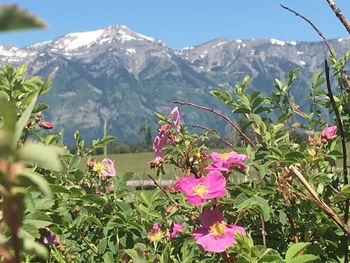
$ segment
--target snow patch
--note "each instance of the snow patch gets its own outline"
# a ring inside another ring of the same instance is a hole
[[[340,42],[344,41],[345,39],[345,41],[350,39],[350,38],[346,37],[347,38],[338,38],[337,41]]]
[[[226,41],[221,41],[223,42],[220,42],[215,45],[210,48],[213,49],[214,49],[227,43]]]
[[[234,40],[238,43],[242,43],[242,41],[243,40],[239,39]]]
[[[289,44],[293,46],[296,46],[297,44],[297,42],[295,41],[290,41]]]
[[[270,43],[274,45],[285,46],[286,44],[287,43],[281,40],[275,39],[270,39]]]
[[[154,38],[147,36],[144,35],[139,33],[136,33],[137,36],[141,38],[145,39],[149,41],[154,42],[156,41]]]
[[[300,65],[305,66],[306,64],[307,63],[301,60],[299,62]]]
[[[190,47],[186,47],[181,50],[193,50],[195,48],[192,46]]]
[[[63,48],[67,50],[73,50],[81,47],[90,45],[91,44],[101,37],[105,30],[101,29],[100,30],[84,32],[72,33],[66,35],[67,39],[66,38],[63,42],[64,47]],[[60,44],[58,48],[62,48]]]
[[[126,51],[128,54],[135,54],[136,52],[137,51],[133,48],[127,48]]]

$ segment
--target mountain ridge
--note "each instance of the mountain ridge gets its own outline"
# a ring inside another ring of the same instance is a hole
[[[251,75],[251,86],[267,94],[272,90],[275,78],[284,78],[289,71],[296,68],[300,69],[300,76],[296,84],[294,95],[299,102],[307,95],[311,73],[322,67],[323,60],[328,51],[323,42],[285,41],[274,39],[264,39],[232,40],[222,37],[191,47],[180,49],[172,49],[160,40],[135,32],[123,25],[115,25],[92,31],[72,33],[47,41],[21,48],[0,45],[0,63],[17,66],[23,63],[29,64],[30,74],[46,76],[55,68],[59,68],[53,80],[53,89],[42,99],[50,104],[50,108],[45,117],[57,124],[58,128],[65,128],[69,143],[75,129],[81,130],[85,138],[90,139],[101,136],[103,123],[106,118],[109,124],[109,132],[122,140],[135,140],[139,139],[138,128],[144,122],[151,123],[155,131],[154,112],[169,113],[175,100],[185,100],[224,110],[226,109],[207,92],[211,89],[219,87],[229,88],[246,75]],[[226,123],[204,112],[183,108],[185,119],[191,123],[199,123],[225,133]],[[330,41],[336,51],[342,54],[350,48],[350,38],[339,38]]]

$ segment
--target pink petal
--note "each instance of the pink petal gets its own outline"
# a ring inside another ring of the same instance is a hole
[[[113,161],[109,159],[103,159],[101,163],[105,165],[105,169],[101,172],[102,176],[110,177],[114,177],[116,174],[116,172]]]
[[[206,200],[197,195],[191,195],[193,196],[188,195],[187,198],[188,202],[193,205],[200,205]]]
[[[178,180],[176,184],[176,188],[180,191],[184,192],[187,195],[194,195],[193,191],[193,187],[202,182],[203,182],[203,179],[197,179],[191,176],[186,176],[188,177],[183,177]]]
[[[209,173],[205,179],[205,184],[208,185],[208,193],[204,195],[203,194],[203,198],[207,199],[214,198],[223,197],[227,194],[225,189],[226,185],[226,180],[224,176],[219,171],[215,170],[214,170],[209,172]]]
[[[182,232],[184,228],[184,224],[174,224],[173,228],[172,229],[171,237],[174,237],[178,234]]]
[[[197,244],[201,245],[205,251],[217,253],[223,252],[235,242],[234,238],[232,234],[231,233],[218,237],[216,237],[209,233],[210,234],[204,235],[196,239]]]
[[[220,210],[216,209],[212,209],[214,210],[207,210],[203,212],[200,216],[200,221],[201,225],[205,228],[210,229],[210,226],[214,224],[216,222],[220,222],[224,220],[224,218]]]

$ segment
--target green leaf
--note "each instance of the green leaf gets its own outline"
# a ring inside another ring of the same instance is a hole
[[[4,129],[7,139],[11,139],[15,130],[16,120],[16,109],[14,103],[8,101],[3,99],[0,99],[0,106],[1,104],[0,111],[0,115],[3,119],[3,125],[2,129]]]
[[[46,24],[37,17],[29,13],[25,10],[21,9],[16,5],[1,5],[0,8],[0,31],[20,30],[27,29],[38,28],[42,28],[46,26]]]
[[[32,171],[28,169],[26,169],[16,176],[21,177],[23,177],[28,179],[38,187],[38,188],[47,198],[52,199],[53,196],[49,185],[47,181],[44,179],[42,175]]]
[[[22,160],[35,163],[42,168],[49,169],[55,171],[60,171],[62,167],[60,162],[59,156],[63,155],[65,150],[61,147],[50,145],[46,145],[39,143],[26,143],[19,151],[19,155]]]
[[[319,257],[314,255],[308,254],[304,254],[306,255],[300,255],[296,257],[295,257],[289,262],[292,263],[301,263],[312,262],[319,259]]]
[[[113,263],[115,262],[113,258],[113,253],[109,252],[106,252],[103,256],[104,263]]]
[[[85,201],[96,204],[100,206],[102,206],[106,203],[105,199],[102,198],[96,195],[92,194],[88,194],[81,197],[82,202],[83,201]]]
[[[291,260],[295,257],[310,245],[312,243],[306,242],[301,242],[293,244],[292,244],[288,249],[286,253],[286,263],[290,263],[292,262]]]
[[[31,240],[25,239],[23,243],[24,250],[28,251],[32,251],[33,252],[38,256],[45,259],[48,258],[48,252],[46,247],[38,242]]]

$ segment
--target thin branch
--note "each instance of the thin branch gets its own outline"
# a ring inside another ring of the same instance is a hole
[[[340,21],[349,33],[350,33],[350,25],[346,18],[345,17],[342,13],[342,12],[337,6],[333,0],[327,0],[328,4]]]
[[[235,148],[233,144],[232,144],[225,139],[220,136],[216,137],[225,144],[233,149]],[[201,125],[192,125],[193,128],[199,128],[205,130],[209,132],[213,132],[214,131],[210,129]]]
[[[178,204],[167,191],[163,189],[159,183],[149,174],[146,175],[154,182],[154,183],[166,196],[170,199],[177,208],[179,208]]]
[[[315,202],[329,217],[331,219],[344,231],[344,233],[350,236],[350,230],[349,228],[334,210],[325,203],[319,196],[315,189],[311,186],[300,172],[295,166],[292,165],[288,168],[284,168],[288,171],[291,170],[301,183],[307,190],[311,195]]]
[[[330,53],[333,57],[335,57],[335,53],[334,53],[332,48],[329,42],[325,36],[323,34],[313,23],[313,22],[304,16],[290,8],[281,4],[280,6],[286,10],[301,18],[309,24],[319,35],[323,40],[327,47]]]
[[[186,105],[190,106],[204,110],[211,112],[216,115],[219,116],[224,119],[232,125],[240,134],[245,140],[247,142],[255,149],[256,149],[256,145],[255,144],[241,129],[238,125],[227,116],[213,109],[203,106],[194,103],[188,102],[176,101],[173,103],[181,105]]]
[[[331,87],[330,78],[330,71],[327,60],[325,58],[325,69],[327,89],[328,92],[327,95],[329,98],[336,117],[337,122],[337,126],[340,133],[341,139],[343,158],[343,168],[344,184],[347,185],[348,183],[348,173],[347,156],[346,141],[344,129],[339,111],[336,104]],[[349,217],[349,213],[350,201],[348,198],[345,202],[344,221],[348,222]],[[344,239],[345,256],[345,258],[344,262],[349,262],[348,249],[349,238],[347,235]]]

